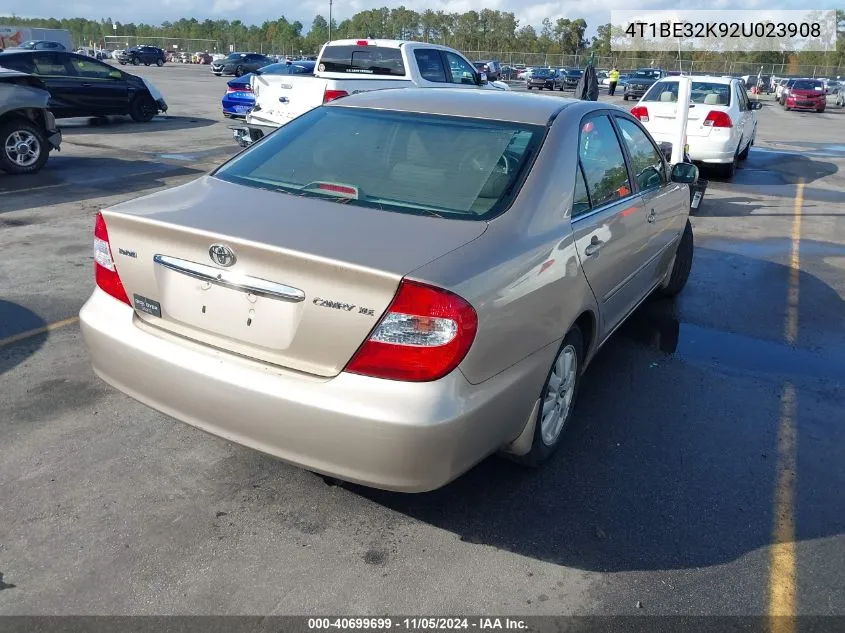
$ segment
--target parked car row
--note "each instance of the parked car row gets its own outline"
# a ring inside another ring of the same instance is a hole
[[[62,137],[55,126],[55,119],[78,117],[103,117],[113,115],[127,115],[137,122],[149,122],[160,112],[166,112],[168,107],[164,97],[151,82],[88,56],[65,51],[41,49],[9,49],[0,53],[0,137],[0,169],[12,173],[33,173],[42,167],[51,148],[57,150]]]
[[[230,118],[243,117],[255,106],[255,98],[252,86],[252,77],[259,75],[313,75],[316,62],[312,61],[298,61],[270,64],[254,71],[235,78],[227,82],[227,90],[222,99],[222,109],[224,117]]]

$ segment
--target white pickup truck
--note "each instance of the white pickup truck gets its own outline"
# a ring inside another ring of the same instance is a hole
[[[247,115],[245,124],[231,126],[237,143],[246,146],[302,114],[320,105],[341,97],[370,90],[397,88],[423,88],[488,89],[511,90],[504,82],[490,82],[461,53],[448,47],[420,42],[393,40],[349,40],[331,41],[323,46],[317,61],[314,75],[284,75],[256,74],[251,77],[252,90],[255,97],[255,106]]]

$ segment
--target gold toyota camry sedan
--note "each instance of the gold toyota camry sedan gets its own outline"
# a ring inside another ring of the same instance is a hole
[[[102,210],[95,218],[94,239],[96,289],[80,312],[82,330],[96,373],[115,388],[178,420],[310,470],[378,488],[414,492],[437,489],[496,451],[533,466],[552,455],[571,418],[581,376],[593,355],[630,313],[653,292],[676,295],[687,282],[693,256],[688,186],[698,175],[690,164],[668,165],[646,130],[626,111],[606,104],[521,94],[443,89],[372,91],[338,100],[301,115],[199,180]]]

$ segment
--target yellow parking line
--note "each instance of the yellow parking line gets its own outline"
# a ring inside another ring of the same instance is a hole
[[[77,316],[72,317],[48,324],[40,328],[27,331],[1,339],[0,340],[0,348],[36,336],[53,331],[78,322],[80,318]]]
[[[797,395],[794,385],[786,381],[782,390],[777,446],[776,485],[774,499],[774,518],[769,573],[769,596],[768,613],[770,620],[770,633],[794,633],[796,629],[796,616],[797,570],[795,520],[795,494],[797,471],[797,428],[795,415]],[[804,180],[799,180],[795,194],[787,300],[787,312],[784,329],[784,335],[789,345],[797,341],[798,327],[800,262],[801,216],[803,204]]]
[[[792,225],[790,266],[788,288],[787,315],[784,334],[788,344],[794,344],[797,338],[798,324],[800,257],[801,220],[804,189],[805,184],[802,178],[797,184],[794,204],[793,227]]]

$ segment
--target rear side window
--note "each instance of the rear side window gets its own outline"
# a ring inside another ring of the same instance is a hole
[[[29,74],[35,74],[36,72],[32,57],[28,55],[14,56],[5,55],[0,58],[0,66],[13,70]]]
[[[584,173],[592,207],[597,207],[631,195],[632,191],[624,156],[615,132],[611,123],[607,116],[601,115],[588,118],[582,125],[579,141],[579,157]]]
[[[439,50],[433,49],[418,49],[414,51],[415,58],[422,77],[430,82],[447,83],[446,71],[443,65],[442,57]]]
[[[35,74],[45,76],[68,76],[71,74],[66,66],[63,58],[53,53],[42,53],[33,56],[35,69]]]
[[[320,62],[319,71],[325,72],[395,76],[405,76],[406,72],[402,58],[400,49],[374,46],[339,46],[328,46],[324,49]]]
[[[354,206],[364,206],[385,211],[485,221],[507,208],[521,186],[544,136],[546,127],[484,120],[332,106],[317,108],[295,119],[215,172],[217,178],[256,188],[274,190],[284,194],[320,198]]]

